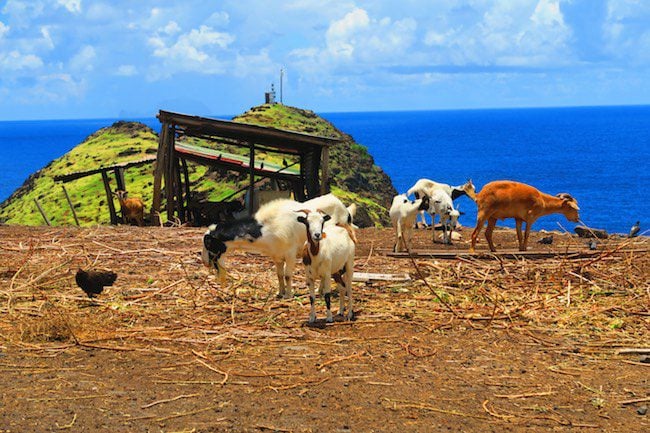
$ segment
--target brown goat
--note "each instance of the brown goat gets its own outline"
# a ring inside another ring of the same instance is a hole
[[[476,201],[478,207],[477,224],[471,236],[471,245],[470,252],[474,251],[475,244],[485,222],[488,222],[485,235],[491,251],[496,252],[492,239],[492,235],[497,219],[515,218],[518,242],[520,251],[526,251],[529,234],[532,225],[539,217],[555,213],[562,213],[569,221],[577,222],[579,218],[577,201],[567,193],[563,193],[553,196],[543,193],[531,186],[522,183],[511,181],[495,181],[489,183],[478,193]],[[526,223],[525,234],[522,238],[522,222]]]
[[[121,210],[123,223],[128,224],[134,222],[139,226],[144,226],[144,204],[140,198],[128,198],[128,193],[123,190],[118,190],[113,194],[118,198],[121,208]]]

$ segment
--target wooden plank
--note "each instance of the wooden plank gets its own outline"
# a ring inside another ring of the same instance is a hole
[[[75,222],[77,226],[80,226],[74,207],[67,191],[64,184],[61,184],[65,196],[72,212]]]
[[[404,282],[411,281],[410,275],[406,273],[393,274],[377,273],[355,272],[353,276],[353,281],[356,282],[384,281],[399,282]]]

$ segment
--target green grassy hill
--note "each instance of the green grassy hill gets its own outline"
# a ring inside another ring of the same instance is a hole
[[[53,225],[74,225],[73,216],[59,182],[54,181],[55,176],[138,160],[155,155],[158,144],[158,135],[144,124],[129,122],[118,122],[111,126],[99,130],[69,152],[35,173],[0,206],[0,220],[9,224],[42,225],[44,222],[34,202],[37,198]],[[356,144],[352,138],[312,112],[282,105],[261,105],[237,117],[234,121],[261,125],[325,136],[335,136],[345,140],[330,151],[331,190],[347,203],[354,201],[360,206],[357,222],[361,225],[386,225],[388,221],[387,209],[395,191],[389,178],[375,163],[364,147]],[[81,225],[109,224],[109,215],[101,175],[96,174],[65,183]],[[230,172],[224,173],[190,163],[189,168],[192,187],[200,196],[212,200],[218,200],[239,189],[246,181],[246,177]],[[151,205],[153,189],[153,164],[142,165],[125,170],[125,180],[130,196],[142,197],[148,210]],[[116,190],[115,179],[111,175],[111,189]],[[115,205],[118,210],[120,206],[115,199]]]

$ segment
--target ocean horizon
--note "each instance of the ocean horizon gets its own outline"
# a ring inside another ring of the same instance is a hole
[[[650,213],[645,187],[650,179],[647,162],[650,156],[650,106],[624,106],[534,108],[318,113],[367,148],[377,164],[389,175],[398,192],[404,192],[421,177],[458,186],[471,177],[478,190],[492,180],[509,179],[528,183],[547,193],[568,192],[577,199],[581,209],[581,218],[587,225],[614,233],[627,233],[634,222],[641,221],[642,231]],[[0,121],[0,140],[4,154],[0,160],[0,202],[6,200],[30,175],[66,153],[94,132],[119,120],[140,121],[158,132],[161,124],[155,117],[133,118]],[[534,230],[572,230],[575,225],[559,214],[540,218],[533,226]],[[476,205],[465,196],[454,202],[464,214],[459,221],[465,226],[474,226],[476,219]],[[514,227],[514,220],[504,220],[497,225]],[[227,120],[233,116],[210,116]]]

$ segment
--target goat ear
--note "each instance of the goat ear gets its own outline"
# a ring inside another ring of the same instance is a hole
[[[298,216],[297,219],[297,221],[302,222],[300,223],[306,224],[307,220],[307,218],[303,216]]]
[[[570,207],[576,210],[580,210],[580,209],[577,204],[574,200],[569,200],[565,199],[564,202],[566,204]]]
[[[323,217],[323,219],[325,222],[330,220],[331,218],[331,216],[327,214],[326,213]]]

